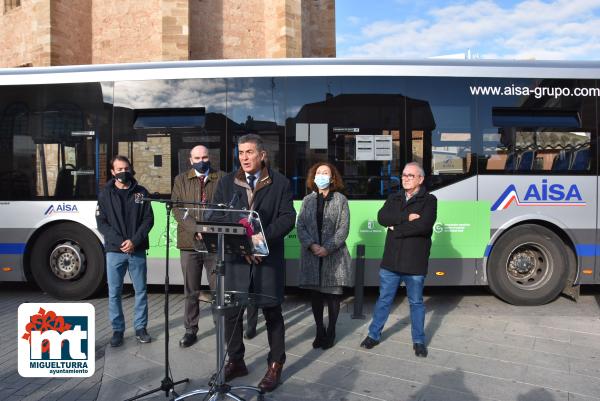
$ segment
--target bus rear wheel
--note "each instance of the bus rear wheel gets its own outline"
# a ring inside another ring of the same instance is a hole
[[[542,305],[554,300],[561,292],[565,285],[568,274],[568,262],[566,246],[557,235],[547,228],[532,224],[526,224],[510,230],[502,235],[493,248],[488,261],[487,273],[489,286],[495,295],[509,303],[516,305]]]
[[[41,289],[55,298],[69,300],[80,300],[93,296],[104,284],[104,254],[99,241],[92,232],[75,223],[61,223],[45,230],[39,235],[31,247],[30,270],[35,281]]]

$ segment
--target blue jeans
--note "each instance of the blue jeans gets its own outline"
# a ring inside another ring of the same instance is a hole
[[[125,331],[125,323],[122,305],[122,291],[123,283],[126,271],[128,270],[135,291],[134,322],[134,329],[138,330],[146,327],[148,319],[148,304],[146,287],[147,271],[145,251],[142,250],[131,254],[112,252],[107,252],[106,256],[107,268],[107,277],[109,292],[109,317],[114,331]]]
[[[369,326],[369,337],[375,340],[380,341],[382,330],[388,318],[392,304],[398,288],[401,282],[405,282],[410,308],[411,328],[412,342],[425,344],[424,322],[425,318],[425,307],[423,303],[423,291],[425,276],[403,274],[390,271],[380,267],[380,294],[376,303],[371,324]]]

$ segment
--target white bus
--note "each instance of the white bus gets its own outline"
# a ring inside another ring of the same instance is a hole
[[[402,166],[411,160],[422,163],[427,174],[427,186],[439,199],[438,219],[435,226],[427,285],[488,285],[498,297],[515,304],[547,303],[563,291],[576,297],[579,285],[599,283],[598,254],[598,139],[600,62],[397,60],[287,59],[281,60],[208,61],[11,69],[0,69],[0,281],[34,280],[42,289],[59,298],[78,299],[90,296],[104,284],[104,260],[101,236],[96,229],[94,212],[98,192],[110,176],[108,162],[115,153],[131,158],[140,183],[161,197],[170,197],[174,176],[188,168],[188,151],[198,143],[209,147],[212,164],[227,172],[237,168],[236,141],[241,134],[256,133],[265,139],[270,165],[290,178],[297,206],[306,193],[305,176],[308,167],[317,161],[330,161],[338,167],[344,177],[351,210],[351,232],[347,242],[355,263],[358,248],[364,249],[366,285],[377,285],[377,271],[383,251],[385,229],[376,223],[377,211],[389,194],[399,190]],[[164,207],[156,205],[149,257],[149,283],[161,283],[164,277],[166,224]],[[297,283],[299,244],[293,231],[286,239],[286,281],[291,287]],[[181,283],[178,252],[172,242],[172,283]]]

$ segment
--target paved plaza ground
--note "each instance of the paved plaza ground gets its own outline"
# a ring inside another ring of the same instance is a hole
[[[312,349],[314,327],[308,297],[297,290],[289,290],[285,305],[287,359],[283,373],[283,384],[264,399],[287,401],[319,400],[358,401],[392,401],[415,400],[426,401],[500,400],[531,401],[600,401],[600,287],[587,287],[578,302],[562,297],[547,305],[536,307],[519,307],[508,305],[488,293],[486,289],[471,287],[426,288],[426,329],[430,354],[426,359],[415,357],[412,350],[407,298],[400,292],[385,330],[382,343],[370,351],[358,346],[365,335],[376,296],[376,288],[367,292],[364,310],[367,320],[352,320],[353,299],[350,293],[345,299],[338,325],[336,346],[326,351]],[[111,334],[105,294],[88,301],[96,307],[96,372],[91,378],[53,379],[21,378],[17,372],[16,332],[17,308],[22,302],[56,302],[34,288],[22,284],[0,283],[0,400],[89,400],[118,401],[159,386],[164,374],[164,324],[162,287],[152,287],[149,306],[150,320],[148,329],[154,340],[149,344],[137,344],[130,326],[126,332],[125,345],[119,348],[107,346]],[[214,327],[207,306],[202,311],[199,342],[187,349],[178,348],[178,342],[184,332],[182,321],[183,296],[181,287],[175,287],[170,300],[170,360],[174,379],[189,378],[191,383],[175,387],[180,394],[206,386],[216,366]],[[250,372],[248,376],[234,380],[232,384],[256,385],[265,371],[268,348],[264,322],[261,315],[257,337],[246,342],[246,359]],[[124,301],[129,326],[132,319],[133,297],[129,291]],[[165,393],[156,393],[147,400],[165,400]],[[238,392],[245,399],[257,399],[249,393]],[[198,395],[188,400],[203,400]]]

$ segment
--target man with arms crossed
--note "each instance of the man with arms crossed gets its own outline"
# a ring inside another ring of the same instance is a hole
[[[361,343],[361,347],[370,349],[379,344],[383,328],[388,317],[397,289],[401,282],[405,282],[410,308],[411,332],[415,356],[427,357],[427,350],[424,331],[425,307],[423,303],[423,291],[431,245],[431,238],[437,213],[437,200],[435,196],[428,193],[423,185],[425,173],[419,163],[411,162],[406,165],[402,174],[402,190],[389,196],[378,214],[378,223],[388,228],[383,257],[380,268],[380,294],[375,307],[368,335]]]

